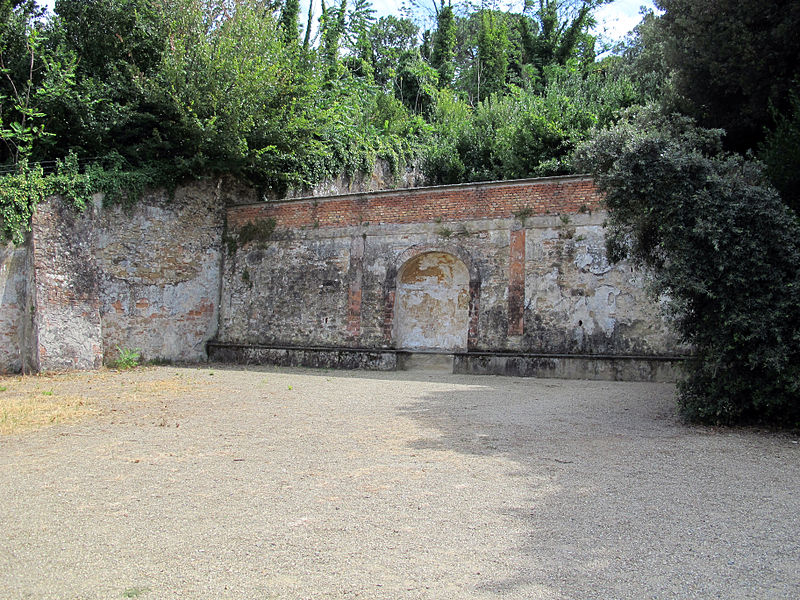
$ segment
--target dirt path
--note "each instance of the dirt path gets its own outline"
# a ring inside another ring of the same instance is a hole
[[[389,374],[223,368],[217,365],[204,368],[154,368],[108,377],[95,389],[91,373],[75,377],[74,394],[91,388],[95,417],[0,439],[0,598],[73,599],[141,597],[146,599],[491,598],[561,599],[668,598],[800,598],[800,447],[793,436],[684,427],[674,415],[671,386],[402,373]]]

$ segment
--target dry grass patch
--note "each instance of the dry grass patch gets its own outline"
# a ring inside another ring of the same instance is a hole
[[[125,371],[101,370],[96,371],[24,376],[0,377],[0,435],[16,434],[52,425],[74,422],[90,416],[106,412],[111,404],[130,402],[165,401],[188,392],[196,386],[177,373],[166,374],[150,368],[139,368]]]
[[[9,435],[60,423],[74,422],[96,411],[91,402],[77,394],[65,394],[55,389],[57,385],[48,386],[53,381],[48,378],[41,380],[37,377],[0,378],[0,435]]]

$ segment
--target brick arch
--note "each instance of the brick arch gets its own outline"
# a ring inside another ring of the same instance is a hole
[[[434,253],[450,254],[461,261],[466,267],[469,274],[468,293],[469,291],[467,350],[477,349],[478,323],[481,287],[481,277],[479,269],[469,253],[460,246],[448,244],[419,244],[410,247],[397,255],[389,265],[384,286],[384,321],[383,325],[384,343],[388,346],[393,345],[393,337],[398,274],[408,262],[423,254]]]
[[[453,244],[418,244],[408,248],[395,257],[390,266],[388,273],[388,279],[395,280],[397,273],[403,265],[412,259],[422,254],[436,252],[453,255],[464,263],[469,273],[470,278],[470,282],[480,282],[481,278],[480,273],[470,254],[463,247]]]

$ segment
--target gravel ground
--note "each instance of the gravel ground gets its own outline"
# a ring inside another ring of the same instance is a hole
[[[140,597],[145,599],[492,598],[569,599],[722,598],[800,598],[800,450],[796,435],[686,427],[675,416],[672,385],[458,376],[424,372],[377,374],[284,369],[239,369],[214,365],[202,368],[151,368],[107,378],[99,395],[90,375],[72,382],[99,397],[99,414],[81,422],[0,438],[0,598],[73,599]],[[114,384],[140,391],[132,396],[114,393]]]

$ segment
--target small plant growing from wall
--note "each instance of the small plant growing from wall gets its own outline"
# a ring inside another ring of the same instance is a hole
[[[260,247],[265,247],[267,242],[271,239],[274,233],[277,223],[275,219],[270,217],[266,219],[261,219],[248,223],[241,227],[235,235],[226,237],[226,243],[231,254],[248,244],[254,242]]]
[[[450,238],[453,235],[454,231],[446,227],[441,227],[436,232],[439,237],[446,239]]]
[[[524,206],[519,210],[513,213],[514,216],[517,220],[521,221],[524,226],[525,220],[533,215],[533,209],[529,206]]]
[[[252,288],[252,280],[248,269],[244,268],[241,274],[241,278],[242,282]]]
[[[575,235],[575,227],[570,227],[571,219],[569,215],[563,214],[558,216],[561,222],[559,233],[559,238],[564,239],[572,239]]]

